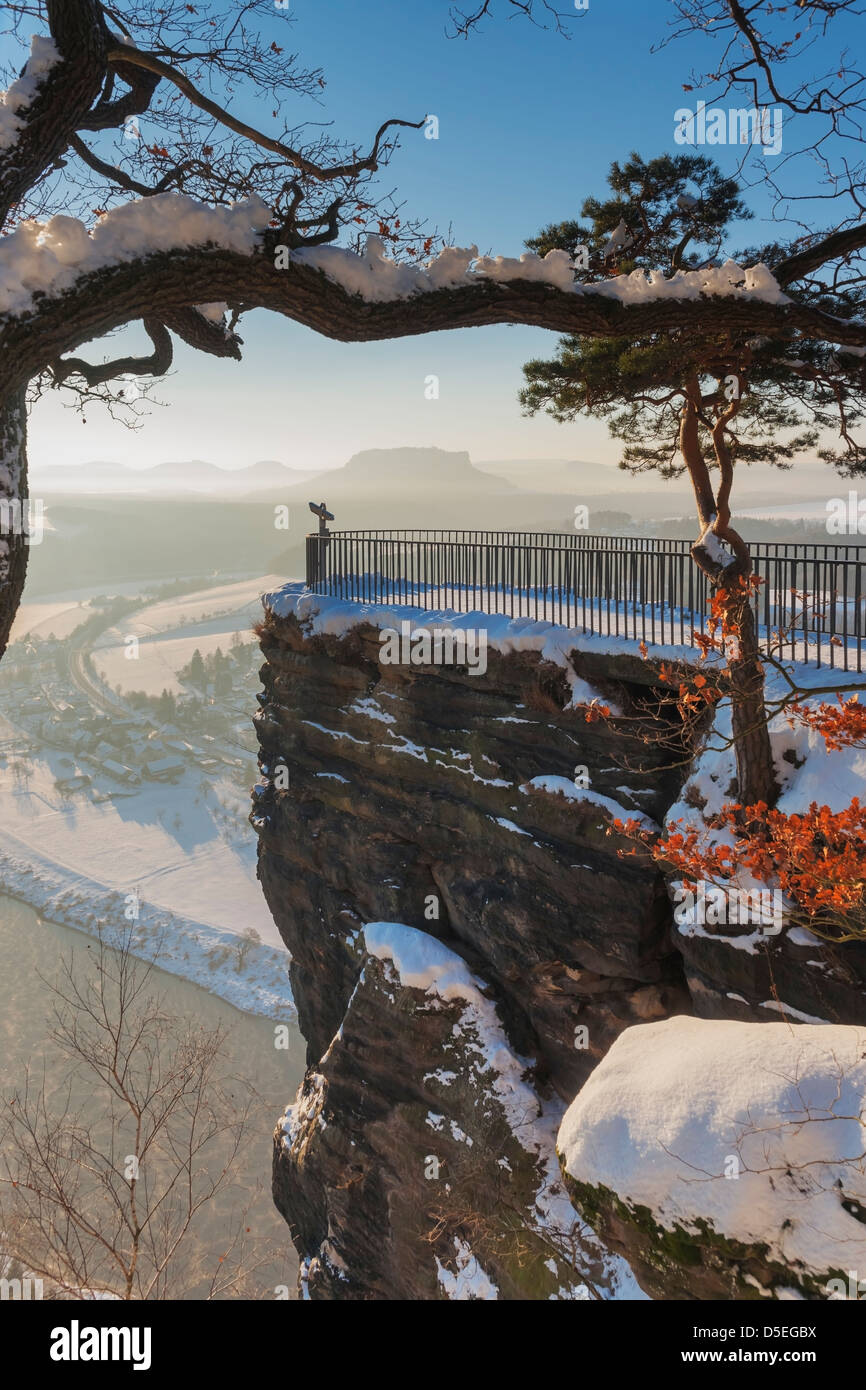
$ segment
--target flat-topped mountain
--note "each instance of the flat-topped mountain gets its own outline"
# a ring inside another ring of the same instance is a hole
[[[389,492],[408,494],[422,493],[448,496],[460,491],[474,496],[516,492],[515,484],[474,467],[467,451],[448,451],[433,447],[402,447],[389,449],[369,449],[353,455],[344,467],[319,476],[328,496],[360,494],[370,498],[377,496],[384,500]]]

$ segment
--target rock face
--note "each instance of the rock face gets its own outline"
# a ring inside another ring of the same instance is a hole
[[[735,928],[720,928],[680,934],[679,946],[696,1014],[708,1018],[763,1022],[785,1016],[796,1022],[826,1022],[838,1024],[862,1024],[866,1018],[866,945],[849,941],[843,947],[819,940],[806,931],[791,931],[775,938],[750,929],[738,935]]]
[[[309,1070],[300,1095],[277,1129],[273,1193],[302,1253],[301,1286],[312,1298],[431,1300],[443,1296],[514,1299],[587,1298],[583,1275],[595,1286],[617,1287],[627,1275],[576,1217],[562,1186],[552,1144],[559,1106],[544,1106],[524,1076],[528,1064],[509,1047],[496,1007],[461,958],[426,933],[395,924],[375,924],[354,935],[349,945],[361,969],[339,1032],[315,1068]]]
[[[510,1047],[529,1060],[539,1108],[554,1114],[557,1096],[569,1101],[623,1027],[690,1010],[663,881],[652,868],[619,854],[629,844],[611,831],[611,810],[658,816],[674,798],[683,774],[656,752],[639,772],[625,769],[639,747],[632,723],[586,723],[584,707],[570,706],[571,684],[589,679],[627,715],[646,691],[635,682],[642,663],[606,659],[590,671],[576,654],[570,671],[534,652],[488,653],[487,673],[381,664],[379,631],[367,624],[340,636],[306,634],[296,618],[269,615],[262,636],[265,665],[258,727],[262,768],[252,819],[260,838],[259,874],[271,910],[292,956],[292,983],[311,1069],[290,1144],[278,1131],[274,1192],[303,1256],[314,1263],[308,1287],[316,1296],[436,1296],[438,1270],[426,1236],[438,1224],[422,1162],[435,1138],[448,1149],[452,1123],[474,1140],[470,1153],[481,1191],[528,1190],[526,1177],[508,1177],[502,1143],[483,1138],[490,1120],[471,1117],[464,1081],[444,1090],[431,1076],[442,1070],[471,1071],[471,1057],[446,1063],[449,1018],[391,990],[358,944],[364,923],[400,922],[442,942],[466,962],[497,1007]],[[494,1262],[503,1297],[520,1297],[520,1279]],[[423,1122],[427,1111],[445,1115],[442,1137]],[[592,779],[588,795],[575,788],[575,771]],[[402,1171],[404,1154],[412,1154],[412,1184]],[[399,1187],[388,1181],[388,1163],[396,1163]],[[448,1241],[466,1240],[447,1223]],[[593,1255],[578,1266],[599,1270]]]
[[[655,693],[653,664],[632,656],[522,642],[491,644],[483,675],[459,666],[394,664],[384,661],[379,629],[355,606],[349,622],[313,622],[274,601],[262,626],[263,687],[257,719],[261,772],[251,818],[259,836],[259,878],[292,960],[292,985],[309,1056],[303,1093],[275,1134],[274,1193],[300,1253],[305,1290],[315,1298],[574,1297],[634,1288],[627,1265],[609,1258],[561,1199],[552,1138],[561,1104],[571,1102],[625,1029],[684,1015],[711,1019],[863,1022],[866,967],[863,948],[834,949],[801,932],[769,937],[738,926],[677,929],[663,877],[612,828],[614,815],[643,815],[659,822],[681,795],[688,801],[688,754],[673,737],[641,744],[643,709]],[[435,996],[368,949],[369,923],[400,923],[461,961],[497,1018],[507,1054],[520,1059],[533,1134],[528,1149],[470,1027],[460,1022],[466,1001]],[[642,1258],[621,1210],[584,1195],[577,1208],[635,1268],[645,1289],[669,1297],[688,1297],[689,1280]],[[615,712],[612,720],[586,722],[587,704],[596,694]],[[708,1296],[740,1296],[714,1268],[707,1276]],[[439,1179],[425,1175],[431,1158],[439,1163]]]
[[[555,1087],[568,1100],[623,1026],[689,1007],[671,934],[669,904],[661,875],[618,852],[631,846],[611,831],[611,815],[594,800],[577,800],[528,784],[536,777],[557,777],[570,792],[576,767],[589,769],[592,792],[612,798],[625,813],[661,814],[680,773],[659,761],[640,774],[623,768],[639,746],[626,721],[616,730],[585,722],[583,708],[562,709],[570,694],[563,671],[529,653],[491,654],[486,675],[473,677],[444,666],[432,671],[377,664],[378,632],[360,627],[341,638],[304,635],[294,617],[270,626],[263,640],[267,661],[258,727],[262,770],[253,820],[260,837],[260,879],[293,961],[293,985],[311,1060],[319,1058],[339,1026],[358,972],[343,944],[348,933],[367,921],[394,920],[421,928],[455,945],[494,982],[522,1047],[539,1048]],[[588,1029],[588,1046],[575,1047],[575,1028]],[[281,790],[275,768],[286,767],[290,786]],[[621,702],[629,700],[620,682],[614,692]]]

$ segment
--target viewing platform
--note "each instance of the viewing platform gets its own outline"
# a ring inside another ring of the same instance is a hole
[[[640,537],[507,531],[396,529],[370,530],[327,530],[330,513],[320,514],[320,531],[306,537],[306,585],[312,592],[366,604],[392,604],[533,618],[603,636],[617,636],[660,646],[698,646],[694,634],[707,632],[711,584],[691,558],[689,541]],[[750,545],[753,567],[760,581],[753,603],[761,645],[779,658],[861,673],[866,632],[866,545],[757,542]]]

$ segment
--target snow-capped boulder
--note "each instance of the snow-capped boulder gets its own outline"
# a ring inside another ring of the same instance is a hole
[[[677,1017],[624,1030],[577,1096],[562,1122],[557,1146],[566,1183],[578,1209],[608,1246],[625,1254],[646,1291],[660,1298],[829,1298],[851,1269],[866,1273],[866,1027],[742,1023]]]

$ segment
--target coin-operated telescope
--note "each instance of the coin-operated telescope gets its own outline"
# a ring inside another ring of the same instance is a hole
[[[325,501],[319,503],[309,502],[308,505],[311,512],[319,518],[319,534],[323,535],[327,534],[327,522],[334,519],[334,514],[327,510]]]
[[[309,509],[319,520],[318,536],[312,535],[307,538],[307,587],[315,587],[324,579],[326,572],[327,549],[330,543],[330,536],[327,523],[334,520],[334,514],[327,509],[326,503],[323,501],[319,503],[308,502]]]

